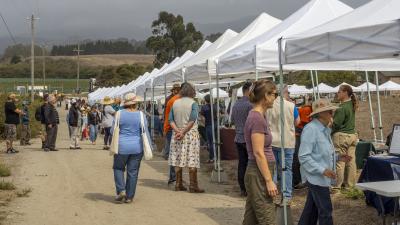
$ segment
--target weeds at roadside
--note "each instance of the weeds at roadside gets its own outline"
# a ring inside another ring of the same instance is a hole
[[[21,190],[16,192],[17,197],[29,197],[29,193],[33,190],[30,188],[25,188]]]
[[[0,165],[0,177],[7,177],[11,175],[11,171],[10,171],[9,167],[5,166],[7,165],[1,164]]]
[[[16,188],[14,184],[10,182],[7,182],[3,180],[4,181],[0,181],[0,190],[15,190]]]
[[[355,200],[364,198],[364,194],[363,191],[360,190],[356,188],[353,187],[349,189],[345,189],[341,190],[341,192],[346,198],[353,199]]]

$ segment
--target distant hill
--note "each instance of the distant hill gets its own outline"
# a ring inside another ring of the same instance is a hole
[[[116,66],[124,64],[138,64],[146,66],[148,65],[152,65],[154,59],[154,55],[146,55],[126,54],[107,54],[103,55],[80,55],[80,61],[83,66],[97,67],[98,66]],[[67,59],[76,61],[77,56],[47,56],[50,58],[55,60],[60,59]]]

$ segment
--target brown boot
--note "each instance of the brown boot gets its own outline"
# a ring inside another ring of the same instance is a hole
[[[187,191],[187,188],[183,186],[182,169],[181,167],[175,167],[176,177],[176,182],[175,191]]]
[[[190,183],[189,190],[190,193],[202,193],[206,192],[204,190],[199,188],[198,185],[197,172],[197,168],[189,168]]]

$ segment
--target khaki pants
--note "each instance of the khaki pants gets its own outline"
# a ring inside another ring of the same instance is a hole
[[[250,161],[246,170],[245,176],[244,180],[246,189],[248,194],[246,202],[244,219],[243,221],[243,225],[276,225],[276,205],[271,197],[267,195],[266,190],[267,192],[265,181],[255,162]],[[273,174],[274,168],[274,163],[268,162],[271,174]]]
[[[31,132],[29,124],[22,124],[21,131],[20,143],[21,145],[25,145],[25,144],[29,143],[31,136]]]
[[[355,157],[355,152],[358,139],[357,134],[350,134],[339,132],[333,134],[333,141],[336,152],[339,155],[346,154],[352,157],[351,161],[347,163],[341,161],[337,161],[336,165],[337,179],[336,188],[341,188],[343,184],[346,187],[351,187],[355,186],[356,182],[357,171]]]

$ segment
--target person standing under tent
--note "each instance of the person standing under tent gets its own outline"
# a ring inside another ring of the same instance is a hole
[[[301,135],[303,128],[304,130],[305,125],[311,122],[312,117],[311,119],[309,116],[312,112],[312,97],[310,96],[303,106],[299,107],[298,108],[299,115],[300,119],[300,123],[296,126],[296,142],[294,155],[292,167],[293,173],[293,188],[296,189],[301,189],[305,188],[304,184],[302,184],[301,179],[300,167],[300,163],[298,158],[298,154],[301,141]]]
[[[246,143],[246,147],[248,155],[248,166],[245,173],[245,186],[247,193],[243,225],[268,224],[276,224],[276,207],[274,200],[279,193],[276,185],[273,179],[275,160],[271,145],[273,137],[271,133],[268,120],[265,114],[267,110],[272,107],[277,96],[276,87],[272,81],[264,80],[260,80],[253,83],[249,90],[250,94],[250,101],[255,105],[249,113],[244,126],[244,136]]]
[[[40,112],[41,128],[40,136],[42,143],[42,149],[45,149],[46,145],[47,134],[46,129],[47,131],[45,116],[45,108],[46,108],[48,104],[48,100],[49,96],[48,94],[44,94],[43,97],[43,102],[41,106],[40,105],[40,110],[36,110],[38,111],[35,113],[39,114]]]
[[[198,184],[197,171],[200,167],[200,135],[199,135],[197,122],[199,109],[198,105],[194,100],[196,93],[194,86],[189,83],[183,83],[179,94],[180,98],[173,103],[169,118],[170,124],[173,130],[173,138],[171,141],[171,146],[169,160],[169,165],[175,167],[176,177],[176,182],[175,191],[186,191],[187,189],[183,184],[182,172],[183,168],[188,167],[189,171],[190,182],[189,191],[192,193],[204,193],[205,191],[199,188]]]
[[[78,128],[79,114],[79,109],[77,103],[75,99],[72,99],[71,104],[71,106],[69,112],[68,120],[68,124],[71,130],[70,141],[70,149],[81,149],[78,142],[79,142],[79,132]]]
[[[45,117],[46,131],[47,135],[46,142],[45,151],[59,151],[55,148],[57,137],[58,128],[59,120],[59,116],[55,106],[57,100],[55,96],[53,95],[49,95],[48,103],[45,108],[44,113]]]
[[[333,225],[332,210],[332,206],[330,194],[330,189],[331,185],[336,178],[335,167],[335,162],[340,161],[347,162],[351,160],[351,157],[347,155],[336,155],[331,136],[331,132],[330,125],[332,124],[333,114],[338,107],[334,106],[325,99],[318,99],[313,104],[313,112],[309,115],[313,118],[311,122],[307,124],[303,130],[301,137],[301,142],[299,152],[299,159],[301,166],[301,170],[302,182],[306,184],[308,188],[308,192],[306,202],[298,224],[301,225],[316,225],[317,223],[321,225]]]
[[[22,112],[23,112],[21,116],[21,126],[22,124],[21,130],[20,145],[22,146],[27,145],[31,145],[30,141],[29,143],[31,137],[30,120],[28,104],[30,103],[23,101],[22,106]]]
[[[276,161],[276,175],[274,178],[280,186],[280,188],[282,191],[283,197],[287,198],[289,205],[292,198],[292,170],[293,158],[295,150],[295,128],[300,122],[298,111],[294,103],[290,101],[288,87],[286,84],[283,88],[284,106],[283,104],[284,116],[284,127],[282,131],[281,126],[281,115],[280,111],[281,105],[280,98],[276,99],[272,108],[268,110],[266,114],[271,124],[271,130],[273,138],[272,144],[272,148]],[[282,165],[281,148],[284,148],[285,159],[284,164],[285,168],[285,179],[284,181],[281,179]],[[283,132],[285,136],[285,143],[281,144],[281,133]],[[283,191],[283,181],[285,184],[285,188]]]
[[[340,109],[337,110],[333,119],[332,134],[333,141],[337,154],[345,154],[353,158],[351,161],[346,163],[344,162],[337,162],[336,166],[337,174],[337,184],[335,185],[335,189],[340,189],[343,185],[347,188],[354,187],[356,183],[357,170],[356,166],[355,157],[355,151],[358,140],[358,136],[355,129],[355,114],[358,107],[358,103],[355,95],[350,85],[340,85],[337,95],[340,102]]]
[[[177,84],[174,84],[171,90],[171,95],[172,95],[165,104],[164,117],[164,124],[163,131],[166,138],[165,142],[164,153],[164,158],[168,160],[170,153],[170,147],[172,136],[172,129],[169,123],[169,115],[173,105],[176,100],[180,98],[180,97],[179,93],[181,89],[181,85],[176,83]],[[175,168],[172,166],[170,166],[169,173],[169,177],[168,184],[170,184],[176,181]]]
[[[114,116],[116,112],[111,105],[112,103],[113,105],[113,101],[110,97],[106,96],[105,96],[102,102],[103,106],[102,126],[104,129],[104,145],[103,150],[109,150],[110,148],[112,137],[111,133],[111,129],[114,118]]]
[[[112,104],[112,108],[116,111],[118,111],[124,108],[121,106],[121,98],[117,97],[114,99],[114,103]]]
[[[71,100],[69,98],[65,98],[65,110],[68,110],[70,105]]]
[[[209,153],[209,158],[208,163],[213,163],[215,159],[214,150],[214,143],[213,132],[212,119],[214,119],[214,129],[217,125],[217,105],[213,103],[213,116],[212,118],[211,107],[211,103],[210,94],[208,94],[204,96],[204,98],[205,104],[201,107],[200,114],[204,117],[207,142]]]
[[[138,111],[137,107],[139,99],[134,93],[129,93],[125,95],[123,106],[125,108],[120,111],[119,129],[118,152],[119,153],[114,155],[113,166],[115,186],[117,195],[115,199],[118,202],[131,203],[135,195],[141,161],[143,157],[143,149],[142,130],[144,129],[149,140],[151,140],[147,129],[147,122],[144,118],[144,127],[141,123],[141,117],[144,116],[142,112]],[[127,171],[126,181],[124,178],[125,168]],[[111,130],[114,131],[115,121],[114,122]]]
[[[235,142],[238,153],[239,158],[238,167],[238,172],[237,176],[239,185],[241,190],[241,196],[247,196],[247,194],[244,182],[244,178],[248,162],[248,157],[245,138],[244,137],[244,128],[246,120],[248,116],[248,113],[252,110],[253,106],[249,100],[249,90],[252,84],[251,82],[247,82],[242,86],[243,97],[235,102],[232,108],[231,120],[235,127],[235,133],[236,133],[234,142]]]
[[[15,104],[18,100],[15,94],[11,93],[8,97],[6,102],[5,103],[4,107],[5,113],[5,117],[4,130],[6,142],[6,153],[16,153],[20,152],[13,148],[13,143],[17,137],[17,125],[18,125],[20,121],[19,116],[23,114],[22,110],[18,109]]]
[[[96,144],[96,142],[98,131],[98,126],[101,120],[100,119],[100,114],[97,109],[97,107],[98,106],[94,105],[91,107],[91,111],[88,114],[89,133],[90,138],[90,142],[94,145]]]

